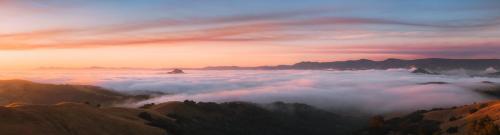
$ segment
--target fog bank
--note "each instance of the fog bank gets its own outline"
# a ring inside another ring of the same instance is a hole
[[[434,75],[419,75],[410,73],[405,69],[396,69],[392,70],[335,71],[305,70],[280,70],[276,71],[268,70],[216,71],[186,71],[188,74],[160,74],[162,71],[90,71],[83,73],[64,72],[37,74],[29,73],[26,79],[52,83],[80,83],[96,85],[122,92],[135,94],[154,93],[164,93],[164,95],[145,101],[132,104],[132,107],[147,103],[159,103],[169,101],[179,101],[188,100],[217,102],[236,101],[245,101],[259,103],[268,103],[276,101],[295,102],[304,103],[323,108],[336,110],[349,109],[358,110],[364,112],[381,113],[419,109],[427,109],[435,107],[444,107],[467,104],[488,100],[488,98],[470,90],[485,85],[482,81],[500,82],[499,78],[492,78]],[[433,83],[424,84],[428,82],[448,82],[444,84]]]
[[[482,81],[498,82],[498,79],[490,78],[473,78],[458,76],[417,75],[409,73],[403,69],[397,70],[334,71],[312,71],[298,70],[276,71],[192,71],[188,74],[178,75],[169,75],[147,78],[128,78],[114,79],[100,82],[99,85],[127,92],[133,92],[139,90],[156,91],[170,94],[135,104],[137,105],[148,103],[159,103],[167,101],[178,101],[187,100],[221,102],[234,101],[245,101],[259,103],[268,103],[276,101],[295,102],[304,103],[327,109],[333,109],[337,110],[348,109],[359,110],[363,112],[380,113],[439,107],[444,107],[467,104],[488,100],[488,98],[470,90],[476,87],[484,85]],[[449,84],[421,84],[427,82],[446,82]]]

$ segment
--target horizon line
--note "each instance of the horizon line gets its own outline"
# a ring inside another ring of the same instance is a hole
[[[211,68],[221,68],[225,67],[242,68],[255,68],[264,67],[287,66],[291,66],[300,63],[309,63],[307,62],[316,63],[341,62],[368,60],[367,61],[379,62],[391,60],[406,60],[404,61],[413,60],[434,59],[457,60],[500,60],[500,58],[440,58],[431,57],[427,58],[417,58],[413,59],[393,58],[388,58],[381,60],[375,60],[363,58],[359,59],[340,60],[328,61],[301,61],[290,64],[282,64],[268,65],[248,66],[226,65],[211,66],[195,67],[120,67],[100,66],[96,66],[76,67],[72,67],[50,66],[41,66],[33,68],[29,68],[32,70],[87,70],[91,69],[96,70],[102,69],[100,70],[170,70],[174,69],[193,70],[201,70]]]

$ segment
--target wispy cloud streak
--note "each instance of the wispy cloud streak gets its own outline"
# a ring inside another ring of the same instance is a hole
[[[115,46],[124,46],[163,45],[172,43],[213,41],[222,42],[239,42],[272,41],[315,40],[318,35],[313,32],[303,33],[304,29],[313,28],[332,28],[347,26],[359,27],[372,26],[398,26],[410,31],[414,29],[422,29],[440,31],[455,30],[453,31],[467,30],[470,32],[479,29],[495,28],[499,26],[500,22],[498,18],[492,18],[488,21],[482,20],[477,22],[468,20],[463,20],[463,22],[447,23],[432,23],[412,22],[401,20],[375,18],[351,17],[315,16],[334,10],[328,9],[318,9],[316,10],[310,10],[283,12],[264,14],[255,14],[207,18],[173,19],[163,19],[134,23],[128,23],[109,26],[101,26],[89,28],[57,28],[21,33],[8,33],[0,34],[0,50],[23,50],[57,48],[81,48]],[[386,50],[385,53],[411,53],[419,54],[420,52],[410,47],[406,47],[399,50]],[[383,53],[383,51],[362,51],[356,50],[349,53]],[[300,34],[289,34],[290,30]],[[46,41],[58,41],[56,42],[39,42],[39,40]]]

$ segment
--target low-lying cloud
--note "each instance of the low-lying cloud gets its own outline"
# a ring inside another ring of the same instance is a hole
[[[416,75],[402,69],[397,70],[335,71],[298,71],[294,70],[282,71],[193,71],[189,74],[179,75],[167,75],[145,78],[129,78],[115,79],[99,82],[101,86],[127,92],[133,92],[139,90],[144,90],[161,92],[169,94],[138,103],[137,105],[147,103],[159,103],[169,101],[178,101],[187,100],[220,102],[235,101],[246,101],[258,103],[268,103],[276,101],[295,102],[310,104],[322,108],[339,110],[343,108],[378,113],[419,109],[467,104],[489,99],[471,90],[482,85],[481,81],[489,81],[498,82],[498,79],[490,78],[475,78],[451,76]],[[421,84],[426,82],[449,82],[449,84]]]
[[[188,74],[161,74],[157,71],[137,72],[116,72],[104,71],[98,75],[85,77],[90,78],[98,78],[92,84],[127,93],[137,94],[146,92],[165,93],[165,94],[152,99],[132,104],[136,106],[147,103],[158,103],[170,101],[179,101],[188,100],[217,102],[238,101],[245,101],[259,103],[268,103],[279,101],[304,103],[330,110],[355,110],[372,113],[384,113],[398,111],[408,111],[418,109],[428,109],[436,107],[445,107],[483,101],[491,99],[471,90],[486,84],[482,81],[500,82],[500,78],[492,78],[434,75],[418,75],[409,73],[406,69],[396,69],[394,70],[335,71],[299,70],[259,71],[252,70],[244,71],[186,71]],[[84,74],[80,73],[75,75],[65,74],[59,80],[55,76],[45,81],[59,83],[74,82]],[[448,82],[446,83],[426,83],[427,82]],[[43,78],[33,78],[38,81]]]

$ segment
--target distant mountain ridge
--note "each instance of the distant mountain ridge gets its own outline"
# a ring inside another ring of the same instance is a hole
[[[443,70],[461,69],[470,70],[479,70],[483,71],[489,68],[500,69],[500,59],[457,59],[435,58],[431,58],[407,60],[401,59],[390,58],[382,61],[376,61],[367,59],[351,60],[343,61],[321,62],[306,61],[297,63],[290,65],[264,66],[249,67],[233,66],[211,66],[200,68],[144,68],[122,67],[101,67],[97,66],[82,68],[49,67],[39,67],[38,70],[172,70],[176,69],[189,70],[326,70],[330,69],[337,70],[356,70],[379,69],[404,68],[409,68],[416,67],[424,69],[436,71]],[[489,73],[493,76],[498,76],[500,72],[496,73]]]
[[[455,69],[478,70],[484,70],[488,68],[500,69],[500,59],[455,59],[433,58],[407,60],[390,58],[382,61],[375,61],[366,59],[354,60],[343,61],[327,62],[302,62],[291,65],[266,66],[252,67],[225,66],[209,67],[201,68],[207,70],[250,70],[254,69],[265,70],[280,70],[293,69],[316,70],[324,70],[328,69],[341,70],[355,70],[378,69],[405,68],[417,67],[422,68],[433,70],[448,70]]]

